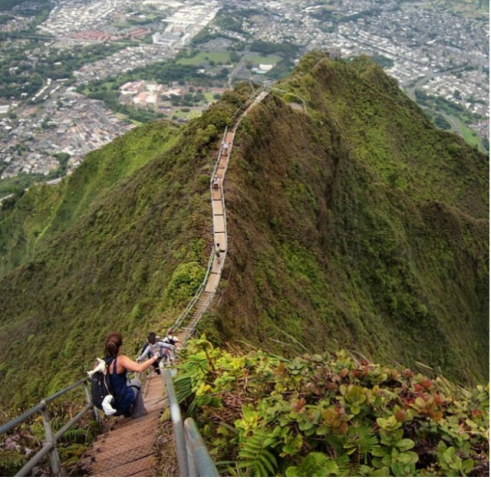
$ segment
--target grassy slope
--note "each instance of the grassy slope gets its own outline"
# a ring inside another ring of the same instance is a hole
[[[228,225],[232,239],[225,275],[227,282],[219,309],[212,318],[217,329],[223,331],[223,338],[261,343],[279,350],[294,338],[317,352],[346,346],[379,359],[414,364],[415,359],[465,381],[488,377],[488,282],[487,159],[456,136],[434,129],[422,113],[375,64],[363,58],[349,64],[321,61],[315,55],[305,59],[295,75],[280,86],[307,99],[309,117],[288,107],[282,100],[269,97],[241,126],[227,180]]]
[[[238,107],[224,102],[211,109],[201,118],[178,132],[179,137],[173,141],[166,125],[147,127],[129,134],[120,139],[117,156],[108,155],[117,147],[114,143],[96,154],[74,173],[67,184],[42,191],[28,191],[12,211],[3,213],[4,222],[14,217],[40,226],[45,225],[45,201],[67,214],[52,218],[51,223],[65,226],[61,233],[46,232],[46,248],[40,248],[31,260],[27,249],[18,248],[29,259],[19,258],[22,265],[0,278],[0,378],[3,385],[23,385],[12,393],[3,388],[0,392],[1,405],[29,405],[48,392],[52,392],[80,377],[96,356],[102,355],[103,340],[109,330],[121,330],[126,338],[126,351],[132,355],[150,329],[161,329],[176,317],[201,281],[212,243],[209,195],[209,182],[219,137],[225,125],[224,118]],[[99,192],[105,183],[101,178],[103,171],[114,172],[136,143],[146,137],[157,143],[148,154],[153,159],[145,165],[137,160],[133,174],[116,182],[111,190],[84,203],[97,183]],[[77,198],[71,209],[63,210],[66,198]],[[36,217],[22,216],[23,209],[29,209]],[[175,147],[167,148],[175,140]]]
[[[43,185],[33,186],[13,211],[4,212],[0,217],[0,275],[6,273],[21,263],[33,258],[38,251],[43,249],[52,237],[64,231],[85,214],[96,203],[101,201],[119,182],[128,177],[158,154],[164,152],[174,145],[177,128],[168,122],[149,124],[143,128],[134,130],[104,147],[89,154],[73,176],[68,177],[57,187]]]
[[[322,63],[314,56],[306,58],[292,78],[279,86],[307,98],[309,116],[290,108],[282,99],[270,97],[242,122],[226,183],[230,245],[219,306],[206,329],[228,340],[256,342],[285,351],[294,337],[315,351],[347,346],[375,357],[411,363],[416,358],[458,377],[463,365],[468,376],[485,377],[487,353],[487,231],[487,213],[485,158],[456,137],[434,129],[416,106],[402,95],[380,70],[363,60],[349,65]],[[110,146],[58,188],[29,191],[12,210],[2,214],[8,256],[0,282],[0,381],[5,385],[24,385],[13,394],[0,390],[1,405],[28,404],[78,378],[100,352],[104,336],[111,329],[121,330],[127,339],[126,350],[131,355],[149,329],[159,329],[171,323],[201,280],[211,244],[211,229],[208,184],[219,138],[226,121],[247,92],[226,93],[222,100],[173,136],[164,125],[136,130]],[[133,141],[145,142],[149,151],[136,161]],[[111,176],[127,158],[121,175]]]

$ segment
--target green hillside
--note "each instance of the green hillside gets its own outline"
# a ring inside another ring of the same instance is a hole
[[[17,197],[4,205],[5,214],[0,217],[0,274],[4,274],[20,264],[32,258],[49,243],[50,239],[65,231],[108,195],[112,195],[111,191],[122,181],[151,160],[157,155],[166,152],[176,141],[178,128],[169,123],[148,124],[142,128],[133,130],[123,137],[118,138],[104,148],[90,153],[73,176],[67,177],[59,186],[39,185],[31,188],[13,210],[11,204],[17,202]]]
[[[24,385],[12,394],[4,388],[1,392],[2,404],[30,404],[48,391],[55,391],[83,374],[96,355],[102,355],[103,341],[108,330],[122,330],[127,338],[132,334],[132,342],[126,342],[128,354],[145,338],[149,328],[171,323],[202,279],[212,242],[208,189],[215,153],[209,154],[224,126],[222,118],[237,108],[232,104],[227,111],[223,104],[210,111],[182,133],[164,123],[139,128],[90,156],[76,172],[60,186],[32,188],[11,208],[1,212],[2,238],[6,249],[4,275],[0,281],[0,378],[5,384]],[[221,130],[211,124],[214,116]],[[13,263],[21,265],[7,273]],[[112,189],[105,188],[113,181]]]
[[[456,136],[434,129],[421,112],[375,64],[363,57],[349,63],[321,61],[313,54],[305,58],[293,76],[278,86],[298,96],[281,93],[286,100],[298,103],[301,96],[308,106],[308,116],[271,96],[254,110],[241,126],[227,179],[228,228],[233,241],[225,275],[228,280],[219,306],[210,322],[226,338],[259,344],[276,345],[277,351],[297,340],[312,352],[348,347],[386,361],[414,365],[414,359],[466,382],[488,378],[488,160]]]
[[[488,284],[487,159],[456,136],[435,129],[421,112],[376,65],[363,57],[349,63],[329,61],[317,53],[306,56],[291,77],[283,82],[240,124],[225,185],[228,214],[229,253],[217,302],[200,327],[214,340],[240,345],[242,341],[285,354],[293,343],[315,353],[346,347],[377,359],[413,365],[416,360],[468,384],[488,377]],[[80,377],[101,350],[105,333],[116,328],[124,333],[126,352],[132,355],[150,328],[160,330],[174,320],[201,282],[212,242],[209,179],[223,129],[251,91],[249,85],[241,85],[184,128],[161,122],[136,129],[87,158],[71,177],[57,187],[34,187],[0,214],[0,382],[24,387],[0,393],[2,405],[26,405]],[[300,100],[284,90],[304,98],[308,114],[288,105]]]

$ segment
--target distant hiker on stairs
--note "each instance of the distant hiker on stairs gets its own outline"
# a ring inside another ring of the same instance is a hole
[[[225,250],[220,248],[220,244],[218,242],[215,247],[215,254],[217,258],[217,262],[220,263],[221,253],[224,253],[225,251]]]
[[[153,332],[151,332],[148,337],[148,342],[146,346],[143,350],[140,356],[136,360],[138,363],[147,357],[150,357],[158,353],[159,357],[164,359],[164,361],[168,360],[171,356],[172,344],[161,341],[156,341],[156,334]],[[159,361],[158,359],[153,365],[154,369],[157,374],[160,374]]]
[[[226,156],[227,156],[229,147],[228,143],[224,140],[222,143],[222,154]]]
[[[177,337],[173,335],[173,330],[169,329],[166,334],[165,338],[163,340],[164,343],[169,344],[173,347],[172,348],[169,355],[170,359],[170,360],[174,361],[176,357],[175,353],[178,348],[177,344],[182,342]]]

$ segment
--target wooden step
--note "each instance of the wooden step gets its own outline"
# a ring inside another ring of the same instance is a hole
[[[117,465],[110,463],[108,463],[109,468],[104,470],[98,470],[94,472],[94,476],[103,477],[117,477],[134,476],[138,474],[143,477],[142,473],[146,471],[146,476],[151,476],[147,474],[156,466],[156,459],[153,455],[149,455],[142,458],[121,465]]]

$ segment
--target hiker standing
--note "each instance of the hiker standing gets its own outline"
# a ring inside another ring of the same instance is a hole
[[[166,334],[166,335],[163,340],[163,342],[172,346],[171,350],[170,351],[170,358],[173,362],[175,359],[175,352],[177,349],[177,343],[180,343],[179,339],[175,336],[173,334],[173,330],[169,329]]]
[[[224,155],[227,155],[228,153],[228,147],[229,147],[228,143],[224,140],[223,139],[222,146],[222,151]]]
[[[159,358],[164,358],[164,361],[170,357],[170,353],[172,349],[172,345],[163,341],[157,341],[155,332],[151,332],[148,337],[148,343],[146,347],[141,354],[137,359],[137,362],[139,362],[148,356],[149,357],[155,355],[156,352],[159,356]],[[158,359],[153,365],[154,369],[157,374],[160,374],[159,361]]]
[[[218,263],[220,263],[220,255],[225,252],[225,250],[220,248],[220,244],[218,242],[215,247],[215,254],[217,258]]]
[[[128,371],[139,372],[143,372],[155,362],[159,360],[159,354],[155,354],[151,358],[140,364],[135,362],[125,355],[122,354],[122,347],[123,341],[121,333],[117,332],[111,332],[107,337],[105,347],[105,356],[110,362],[108,369],[110,382],[114,396],[117,402],[115,406],[117,415],[131,416],[135,418],[141,417],[147,413],[143,401],[141,389],[141,382],[137,379],[128,379]]]
[[[163,357],[163,352],[158,348],[153,348],[157,341],[157,337],[155,333],[151,332],[147,338],[148,341],[144,344],[140,352],[140,356],[136,360],[138,363],[146,357],[151,358],[157,351]],[[152,364],[154,371],[158,374],[160,374],[159,361],[158,360]]]
[[[219,182],[218,177],[219,176],[215,175],[213,181],[213,188],[214,190],[218,190],[219,188]]]

